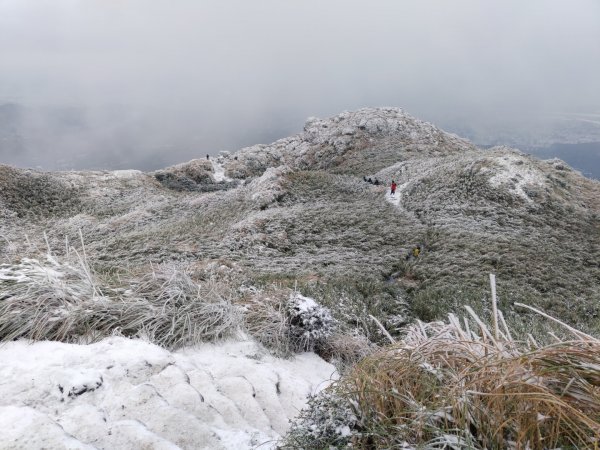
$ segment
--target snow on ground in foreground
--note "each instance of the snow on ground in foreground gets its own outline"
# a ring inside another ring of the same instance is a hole
[[[45,341],[33,343],[22,341],[3,343],[0,348],[0,449],[73,448],[131,449],[136,448],[161,449],[238,449],[253,448],[265,443],[260,448],[272,448],[277,438],[287,431],[289,419],[295,416],[305,404],[308,396],[327,386],[335,368],[312,353],[299,354],[293,360],[281,360],[268,355],[251,341],[232,341],[215,344],[206,344],[172,353],[144,341],[113,337],[91,345],[79,345]]]

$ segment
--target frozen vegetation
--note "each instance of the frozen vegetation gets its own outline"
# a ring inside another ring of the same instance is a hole
[[[530,336],[541,346],[565,337],[566,330],[515,306],[515,302],[534,306],[593,336],[600,334],[600,186],[559,160],[542,161],[505,146],[484,150],[393,107],[345,112],[329,119],[308,119],[303,132],[269,145],[254,146],[210,160],[198,159],[149,173],[135,171],[45,172],[0,166],[0,340],[7,342],[0,350],[3,361],[0,383],[0,440],[18,448],[36,448],[44,438],[60,447],[130,448],[134,438],[152,448],[249,448],[268,441],[272,447],[308,399],[329,382],[335,369],[346,378],[375,352],[387,361],[385,346],[392,340],[401,342],[417,321],[436,322],[470,304],[483,322],[492,319],[486,274],[497,273],[499,302],[515,342]],[[302,424],[328,416],[324,436],[313,430],[314,445],[341,445],[364,438],[365,413],[333,394],[344,379],[313,400],[285,444],[292,446],[310,434]],[[420,442],[411,433],[394,436],[393,446]],[[394,198],[388,191],[392,179],[399,185]],[[410,257],[415,246],[422,248],[419,257]]]

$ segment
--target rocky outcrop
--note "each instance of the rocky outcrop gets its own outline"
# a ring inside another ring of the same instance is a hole
[[[279,140],[269,145],[257,145],[240,150],[232,157],[227,157],[225,164],[229,176],[236,178],[243,178],[259,176],[269,167],[274,167],[284,164],[292,168],[306,170],[330,170],[342,173],[352,173],[356,174],[371,173],[400,160],[408,158],[443,155],[477,149],[474,145],[465,140],[441,130],[429,123],[418,120],[398,108],[366,108],[353,112],[344,112],[328,119],[309,118],[300,134]]]

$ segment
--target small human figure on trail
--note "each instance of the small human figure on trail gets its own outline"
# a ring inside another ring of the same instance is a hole
[[[392,180],[391,185],[391,196],[395,196],[395,192],[397,187],[397,185],[394,180]]]
[[[368,182],[368,180],[366,176],[363,176],[363,178],[364,182]]]
[[[371,178],[367,178],[369,179],[367,181],[372,184],[373,182]]]
[[[375,177],[374,185],[379,185],[380,184],[378,179],[376,178]]]
[[[209,154],[206,155],[206,156],[207,161],[208,160],[210,159]]]
[[[413,247],[411,251],[407,254],[405,258],[407,261],[411,259],[417,259],[419,256],[421,252],[421,247],[422,246],[418,245],[414,247]]]

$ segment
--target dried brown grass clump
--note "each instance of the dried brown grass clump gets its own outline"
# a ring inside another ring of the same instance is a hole
[[[259,342],[267,347],[276,355],[286,357],[293,354],[293,347],[290,332],[290,319],[286,311],[285,301],[289,295],[289,290],[285,289],[270,289],[265,291],[257,290],[246,295],[241,301],[244,311],[244,324],[247,331]]]
[[[335,364],[338,371],[344,371],[375,351],[378,347],[367,339],[365,336],[358,334],[350,334],[346,332],[336,332],[324,342],[320,350],[320,356],[329,361]]]
[[[466,320],[463,326],[452,314],[448,324],[438,322],[414,325],[404,340],[366,358],[337,387],[339,393],[355,403],[361,419],[361,429],[354,437],[354,445],[359,448],[388,448],[400,445],[425,445],[431,448],[518,449],[598,448],[600,444],[600,341],[571,329],[575,339],[538,347],[534,342],[519,342],[511,338],[509,330],[490,332],[474,313],[470,311],[478,329],[477,333],[470,330]]]

